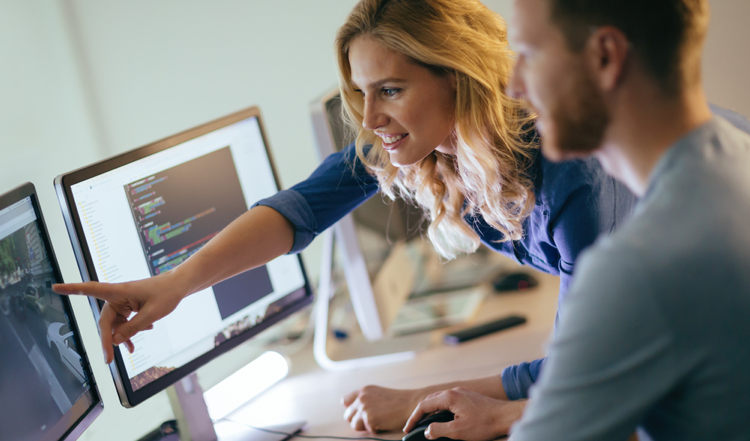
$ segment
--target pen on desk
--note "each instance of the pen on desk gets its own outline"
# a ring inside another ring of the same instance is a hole
[[[461,330],[453,333],[447,334],[444,338],[444,343],[452,345],[456,345],[469,340],[480,337],[499,331],[520,325],[526,322],[526,318],[521,316],[511,315],[497,320]]]

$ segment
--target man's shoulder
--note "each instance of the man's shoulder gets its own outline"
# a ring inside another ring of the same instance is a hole
[[[639,232],[640,228],[631,221],[627,225],[610,235],[601,238],[583,254],[576,272],[576,278],[584,284],[591,286],[590,282],[596,280],[598,284],[608,287],[606,291],[612,292],[635,281],[636,278],[641,279],[650,278],[649,273],[658,272],[654,264],[658,262],[658,258],[651,252],[653,247],[649,245],[647,236]]]
[[[715,222],[720,211],[738,213],[750,210],[750,135],[721,118],[716,118],[709,123],[675,145],[662,159],[653,174],[651,184],[639,209],[645,216],[643,221],[663,222],[670,220],[663,217],[674,217],[676,222],[699,229],[709,228],[706,224],[711,224]]]
[[[576,274],[577,278],[589,278],[584,282],[595,281],[600,291],[617,292],[632,297],[636,290],[652,291],[663,304],[708,301],[704,293],[717,290],[750,292],[750,278],[733,276],[746,273],[750,260],[750,237],[747,233],[747,220],[750,216],[750,152],[743,152],[736,142],[721,142],[722,131],[705,149],[680,159],[679,163],[665,171],[641,202],[632,218],[614,233],[598,241],[583,257]],[[750,150],[750,136],[747,140]],[[716,161],[716,155],[723,157]]]
[[[685,226],[680,224],[680,216],[657,205],[650,207],[640,207],[639,212],[612,234],[602,237],[583,254],[577,267],[574,282],[576,290],[597,297],[604,296],[614,298],[620,297],[618,301],[632,302],[635,296],[649,295],[652,287],[659,285],[658,281],[678,273],[688,260],[702,260],[702,254],[696,251],[701,247],[700,240],[685,240],[694,234],[681,235],[686,232]]]
[[[750,121],[744,116],[735,111],[718,106],[714,104],[710,105],[711,112],[715,115],[725,119],[737,128],[746,133],[750,133]]]

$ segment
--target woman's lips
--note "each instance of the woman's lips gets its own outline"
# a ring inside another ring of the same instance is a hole
[[[405,134],[402,138],[395,142],[389,144],[383,138],[382,142],[383,148],[387,151],[392,151],[396,149],[407,139],[409,135]]]

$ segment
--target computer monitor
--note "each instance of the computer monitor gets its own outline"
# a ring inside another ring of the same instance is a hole
[[[253,107],[120,155],[57,177],[55,185],[83,280],[123,282],[146,278],[169,271],[194,254],[220,231],[259,200],[275,194],[279,187],[258,108]],[[115,359],[110,367],[122,404],[126,407],[135,406],[193,372],[198,368],[311,303],[312,294],[300,255],[286,255],[258,268],[243,273],[186,298],[174,312],[154,324],[154,329],[137,335],[133,339],[136,349],[132,355],[122,344],[115,352]],[[97,318],[102,304],[92,299],[92,308]]]
[[[76,440],[102,411],[103,407],[72,311],[69,298],[52,293],[51,284],[63,282],[42,215],[34,186],[28,183],[0,196],[0,440],[27,441]]]

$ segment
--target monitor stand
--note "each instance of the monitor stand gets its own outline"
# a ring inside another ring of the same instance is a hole
[[[363,338],[351,338],[344,342],[336,342],[336,352],[343,357],[339,359],[332,359],[328,353],[328,319],[329,303],[332,296],[332,276],[334,244],[334,233],[330,230],[323,233],[323,249],[318,292],[315,309],[314,356],[317,363],[324,369],[330,371],[343,371],[409,360],[416,357],[417,352],[428,348],[430,343],[430,333],[424,333],[372,342],[367,341]]]
[[[215,423],[211,419],[203,397],[203,392],[198,382],[197,375],[193,373],[167,389],[168,396],[175,415],[180,441],[283,441],[300,432],[307,422],[299,422],[282,425],[259,428],[254,428],[229,419],[222,419]]]

